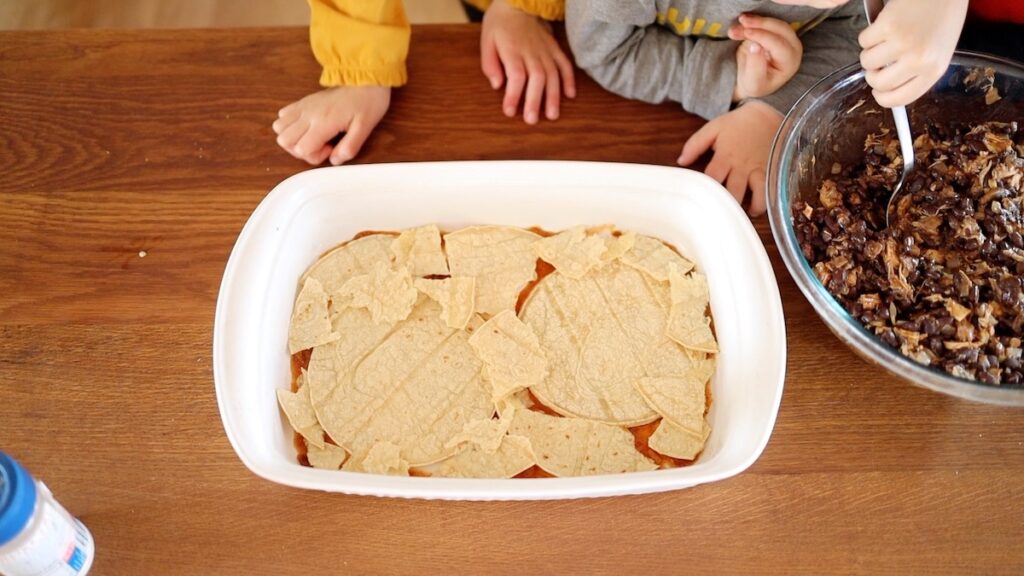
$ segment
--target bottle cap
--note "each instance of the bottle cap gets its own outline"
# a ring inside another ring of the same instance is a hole
[[[0,452],[0,546],[14,539],[25,527],[33,515],[37,498],[36,486],[30,474],[16,461],[5,453]]]

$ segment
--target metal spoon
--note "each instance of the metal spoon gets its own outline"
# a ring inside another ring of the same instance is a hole
[[[902,189],[909,173],[914,169],[915,163],[913,144],[913,138],[905,105],[891,108],[895,124],[903,161],[903,171],[891,195],[886,207],[886,227],[890,226],[893,213],[897,204],[896,200]],[[884,7],[883,0],[864,0],[864,6],[869,25],[873,22]]]

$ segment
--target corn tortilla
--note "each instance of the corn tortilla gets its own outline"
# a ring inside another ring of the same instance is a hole
[[[489,417],[495,409],[481,374],[482,364],[469,345],[467,332],[450,329],[440,318],[440,306],[429,298],[421,297],[409,317],[384,332],[371,328],[374,324],[367,314],[351,316],[345,332],[370,334],[369,345],[353,345],[347,337],[314,349],[307,372],[313,406],[322,425],[331,438],[354,454],[365,454],[378,442],[390,442],[400,448],[402,456],[412,467],[431,463],[452,455],[454,451],[445,444],[470,421]]]
[[[334,299],[336,305],[347,305],[351,307],[368,309],[374,322],[378,324],[393,324],[406,318],[416,301],[418,293],[412,283],[411,276],[407,268],[390,269],[382,262],[377,262],[369,273],[350,278],[337,293]]]
[[[469,339],[469,343],[486,367],[486,377],[492,387],[492,399],[496,402],[508,395],[539,383],[543,380],[547,364],[544,354],[540,348],[537,337],[529,326],[520,321],[513,311],[505,310],[494,316],[479,328]]]
[[[472,277],[476,279],[476,312],[488,315],[494,315],[503,310],[514,309],[520,292],[536,277],[536,256],[533,246],[540,236],[524,229],[505,226],[472,226],[445,235],[444,240],[451,277]]]
[[[449,271],[446,257],[442,249],[440,231],[436,225],[428,225],[402,231],[392,242],[389,247],[396,267],[404,266],[408,268],[413,276],[420,277],[435,275],[447,275]]]
[[[300,280],[303,285],[308,278],[314,278],[321,283],[325,292],[330,295],[335,293],[352,277],[368,273],[378,261],[390,265],[392,257],[389,248],[395,236],[388,234],[371,234],[350,241],[328,252],[310,267]]]
[[[554,235],[541,239],[534,244],[538,257],[549,263],[561,273],[571,278],[580,278],[593,268],[601,264],[603,254],[608,250],[604,239],[596,235],[588,235],[583,226],[577,226]]]
[[[530,441],[538,466],[553,475],[562,477],[620,473],[653,470],[658,466],[635,449],[633,435],[621,427],[588,420],[552,416],[529,410],[515,410],[510,429],[511,434],[525,436]]]
[[[642,271],[651,277],[662,282],[668,281],[668,264],[675,264],[680,273],[685,273],[693,268],[693,264],[659,239],[642,235],[636,235],[633,247],[622,255],[621,260],[628,265]]]
[[[311,277],[306,280],[296,300],[290,323],[288,345],[291,354],[304,350],[338,339],[339,335],[333,331],[330,318],[329,297],[322,285],[317,279]]]
[[[434,279],[417,278],[414,282],[416,288],[440,304],[442,318],[449,327],[457,329],[465,329],[474,314],[476,280],[472,277],[454,277],[456,278]]]
[[[655,419],[657,414],[634,388],[634,382],[642,377],[659,376],[688,371],[693,363],[682,349],[665,338],[670,298],[667,284],[656,281],[634,268],[613,261],[578,280],[555,272],[541,280],[525,303],[521,313],[523,321],[533,329],[548,360],[547,378],[530,389],[542,403],[565,415],[630,426],[646,423]]]

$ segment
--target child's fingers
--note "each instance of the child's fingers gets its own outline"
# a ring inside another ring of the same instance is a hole
[[[552,42],[556,45],[553,54],[554,60],[560,74],[565,95],[570,98],[574,98],[576,94],[576,89],[574,77],[574,71],[572,63],[556,43],[552,38]]]
[[[505,93],[503,101],[503,110],[505,115],[509,117],[514,117],[526,82],[526,72],[521,58],[517,55],[513,57],[506,55],[502,57],[506,79],[506,84]]]
[[[282,108],[278,111],[278,117],[282,118],[289,115],[292,115],[292,113],[297,111],[297,101],[292,103]]]
[[[327,141],[334,137],[338,132],[338,127],[327,122],[320,121],[312,123],[306,132],[296,143],[294,147],[296,154],[308,160],[313,157],[315,153],[319,153]]]
[[[277,136],[277,144],[294,155],[293,148],[295,143],[302,137],[309,127],[309,122],[303,118],[299,119],[286,128]]]
[[[763,49],[758,43],[751,41],[745,41],[739,49],[745,52],[745,57],[737,60],[742,63],[738,70],[741,85],[750,93],[760,95],[764,90],[768,82],[768,59]]]
[[[885,92],[892,91],[910,81],[917,75],[913,73],[912,67],[906,64],[903,59],[883,68],[875,70],[867,70],[865,73],[865,79],[872,88],[881,92]]]
[[[884,42],[861,52],[860,57],[860,62],[863,69],[868,70],[878,70],[896,61],[900,55],[895,43]]]
[[[747,191],[748,179],[748,173],[738,167],[733,167],[730,171],[725,183],[725,187],[736,200],[741,203]]]
[[[544,61],[544,67],[546,75],[545,82],[545,114],[548,120],[557,120],[560,110],[560,89],[559,72],[553,60]]]
[[[740,24],[744,27],[746,32],[753,30],[761,30],[770,32],[783,38],[789,41],[796,40],[797,36],[795,30],[786,22],[779,19],[751,14],[742,14],[739,18]]]
[[[696,160],[713,145],[717,136],[717,128],[714,120],[706,124],[689,138],[684,145],[680,156],[676,162],[684,167],[691,164]]]
[[[751,191],[751,203],[749,213],[755,216],[762,214],[766,211],[766,174],[763,168],[755,168],[750,175],[748,185]]]
[[[296,117],[290,116],[288,117],[280,117],[272,123],[272,128],[276,134],[281,134],[281,132],[293,123]]]
[[[309,154],[303,157],[304,160],[311,165],[316,166],[322,164],[330,155],[333,149],[330,145],[324,144],[321,149],[311,154]]]
[[[499,89],[504,80],[504,75],[501,60],[495,43],[492,38],[481,40],[481,67],[483,74],[487,77],[492,89]]]
[[[528,79],[523,109],[523,118],[529,124],[533,124],[538,121],[542,97],[544,92],[545,76],[543,66],[538,62],[532,60],[527,62]]]
[[[879,44],[884,43],[888,34],[888,27],[885,21],[877,21],[870,25],[861,32],[858,37],[858,42],[862,49],[869,49]]]
[[[799,44],[794,45],[785,38],[773,32],[754,28],[748,28],[744,33],[748,41],[756,42],[771,55],[772,60],[781,64],[791,63],[800,59],[800,51]]]
[[[725,184],[730,173],[731,166],[722,153],[715,153],[705,169],[705,174],[720,183]]]
[[[350,124],[344,135],[334,148],[330,155],[330,162],[334,165],[340,165],[354,158],[361,149],[371,132],[374,126],[365,124],[358,116]]]
[[[873,95],[880,106],[888,108],[909,105],[927,92],[931,87],[932,83],[919,76],[897,88],[893,90],[885,92],[877,90],[873,90]]]
[[[273,122],[272,127],[277,134],[279,134],[286,128],[296,121],[301,116],[299,108],[293,104],[292,104],[279,111],[279,117]]]

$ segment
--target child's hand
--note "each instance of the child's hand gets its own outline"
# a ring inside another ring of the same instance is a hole
[[[497,90],[505,83],[505,94],[502,106],[506,116],[514,118],[525,86],[523,118],[529,125],[538,122],[542,96],[545,102],[545,116],[553,121],[559,117],[560,93],[563,85],[566,97],[575,98],[575,84],[572,64],[561,49],[552,34],[549,24],[540,18],[526,13],[500,0],[495,0],[484,14],[481,38],[481,66],[492,87]]]
[[[939,2],[920,0],[890,0],[874,22],[859,35],[859,42],[862,48],[860,62],[866,72],[865,79],[872,88],[876,100],[881,106],[890,107],[910,104],[929,90],[946,70],[950,62],[965,19],[968,0],[946,0]]]
[[[272,125],[274,131],[278,134],[277,143],[293,156],[314,165],[319,165],[329,157],[332,165],[343,164],[356,156],[370,134],[385,114],[390,104],[391,88],[376,86],[338,86],[313,93],[281,109],[278,113],[278,118]],[[341,132],[345,134],[333,149],[327,142]]]
[[[704,171],[708,176],[724,184],[737,201],[743,204],[749,186],[751,193],[748,213],[754,216],[762,214],[766,210],[765,187],[766,171],[772,140],[782,121],[782,114],[763,102],[751,101],[707,123],[685,143],[678,163],[683,166],[690,165],[709,149],[714,150],[714,155]]]
[[[732,40],[743,40],[736,52],[737,62],[737,79],[732,101],[738,101],[748,98],[765,96],[776,91],[792,78],[800,67],[803,51],[802,44],[793,29],[786,22],[773,18],[744,14],[739,17],[739,24],[729,28],[728,35]]]

